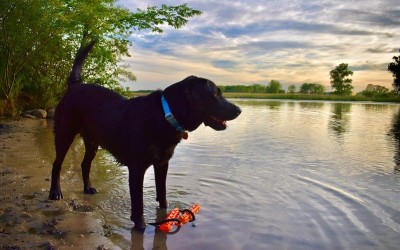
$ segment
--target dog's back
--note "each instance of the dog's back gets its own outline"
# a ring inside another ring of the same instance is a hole
[[[126,99],[120,95],[106,88],[92,84],[81,84],[83,83],[81,74],[84,63],[89,53],[92,49],[96,42],[96,39],[86,46],[79,49],[75,59],[69,76],[67,80],[68,90],[59,104],[58,111],[63,113],[67,109],[74,109],[74,113],[86,113],[85,115],[95,114],[101,111],[103,105],[110,105],[119,103],[125,101]],[[64,115],[68,115],[68,113]]]
[[[83,84],[81,73],[84,62],[95,43],[95,40],[83,48],[79,49],[70,74],[67,80],[68,88],[64,96],[56,108],[54,120],[54,130],[56,142],[56,147],[59,145],[69,145],[72,138],[79,134],[83,137],[85,141],[94,145],[100,145],[112,152],[116,151],[117,144],[119,135],[115,133],[121,131],[124,125],[123,120],[126,115],[127,99],[115,92],[101,86],[93,84]]]
[[[52,179],[49,198],[54,200],[63,199],[60,186],[60,172],[62,163],[68,150],[76,135],[81,133],[85,146],[85,155],[81,165],[84,184],[84,193],[91,194],[98,192],[91,186],[89,175],[91,162],[96,154],[97,149],[100,145],[107,149],[118,157],[122,153],[116,152],[122,148],[119,144],[121,126],[124,126],[123,120],[126,112],[127,104],[128,100],[120,95],[110,90],[100,86],[92,84],[83,84],[81,74],[82,69],[84,62],[95,43],[95,40],[88,45],[78,50],[71,72],[67,80],[68,88],[64,96],[56,108],[54,120],[54,127],[56,154],[56,158],[53,164]]]

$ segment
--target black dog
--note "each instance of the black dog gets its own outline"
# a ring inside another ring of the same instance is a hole
[[[78,132],[83,137],[85,148],[85,154],[81,166],[85,194],[93,194],[97,192],[90,182],[89,175],[92,161],[99,146],[106,149],[121,163],[129,167],[129,184],[132,210],[131,219],[135,224],[135,228],[140,229],[145,227],[143,215],[143,181],[145,172],[150,165],[154,165],[157,199],[161,208],[167,207],[166,192],[166,179],[169,161],[173,154],[175,147],[182,139],[187,137],[187,131],[193,131],[202,123],[216,130],[226,130],[226,121],[234,119],[241,113],[240,108],[225,100],[214,83],[206,79],[191,76],[168,87],[163,91],[156,91],[145,97],[127,99],[112,91],[97,85],[89,84],[82,84],[81,72],[84,61],[95,43],[93,42],[78,51],[68,81],[68,90],[56,109],[54,124],[56,158],[53,164],[51,185],[49,199],[58,200],[63,198],[60,186],[60,172],[62,163],[69,148]]]

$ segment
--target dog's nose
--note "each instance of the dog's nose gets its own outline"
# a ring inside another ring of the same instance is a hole
[[[236,111],[238,117],[240,115],[242,111],[240,107],[236,106]]]

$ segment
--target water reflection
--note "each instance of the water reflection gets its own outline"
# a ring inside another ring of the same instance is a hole
[[[344,133],[348,131],[350,124],[350,118],[348,115],[351,111],[351,104],[347,103],[332,103],[331,106],[331,110],[332,114],[329,121],[329,128],[333,131],[336,136],[341,137]]]
[[[392,126],[389,133],[393,138],[395,142],[395,153],[394,157],[395,165],[395,170],[400,171],[400,110],[398,113],[394,114],[392,121]]]
[[[267,107],[272,110],[279,110],[281,105],[284,103],[281,101],[270,101],[266,103]]]
[[[123,249],[296,249],[300,248],[315,249],[349,249],[356,248],[397,249],[400,243],[399,234],[400,230],[399,215],[400,171],[393,171],[393,151],[396,169],[400,167],[400,114],[399,105],[296,101],[234,100],[244,110],[242,118],[232,122],[226,132],[216,132],[206,127],[201,127],[191,134],[191,139],[180,144],[172,161],[168,181],[169,210],[175,207],[184,208],[194,201],[199,201],[205,209],[200,213],[199,224],[196,228],[185,226],[175,235],[165,235],[149,225],[143,233],[131,229],[132,223],[129,219],[130,204],[127,182],[127,169],[118,165],[109,154],[101,149],[94,162],[93,181],[99,188],[99,195],[87,197],[81,194],[80,164],[84,148],[78,139],[63,169],[69,170],[63,182],[67,196],[76,193],[96,206],[95,213],[99,212],[107,225],[112,225],[115,230],[109,239]],[[153,172],[150,168],[145,178],[144,191],[146,222],[160,221],[165,218],[166,210],[156,208],[154,178]],[[55,156],[51,130],[39,135],[36,140],[42,154],[51,162]],[[347,143],[332,143],[332,137],[341,139],[345,134]]]
[[[314,110],[323,109],[324,107],[324,103],[322,102],[299,102],[300,107],[303,109],[307,109]]]
[[[362,106],[364,107],[366,111],[370,111],[374,112],[379,111],[377,112],[386,110],[390,107],[389,105],[381,104],[363,104]]]
[[[131,250],[141,250],[145,249],[144,245],[145,231],[139,231],[132,228],[131,231]],[[153,245],[152,249],[168,250],[167,249],[167,240],[168,234],[162,232],[158,230],[155,230],[153,238]],[[163,209],[157,208],[157,217],[156,221],[163,221],[166,215],[166,209]]]

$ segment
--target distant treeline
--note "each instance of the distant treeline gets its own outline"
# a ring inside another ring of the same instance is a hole
[[[280,82],[275,80],[271,80],[267,85],[258,84],[254,84],[249,86],[241,85],[234,85],[218,86],[221,90],[223,92],[247,93],[282,93],[286,92],[284,91]]]
[[[326,91],[325,86],[315,83],[303,83],[299,88],[293,84],[288,87],[287,91],[284,90],[279,82],[279,81],[272,80],[268,85],[257,84],[249,85],[224,85],[218,86],[223,93],[231,93],[230,97],[239,96],[253,98],[265,97],[266,93],[270,99],[272,94],[303,94],[296,97],[303,98],[310,98],[306,95],[313,95],[318,96],[312,98],[321,98],[325,95],[338,95],[334,93]],[[374,97],[383,99],[387,98],[399,100],[399,94],[395,91],[391,91],[387,88],[383,86],[372,84],[368,84],[364,90],[356,94],[358,96],[364,96],[368,98]],[[145,94],[147,94],[155,90],[140,90],[136,91],[131,91],[130,96]],[[262,94],[260,95],[251,95],[253,94]],[[288,99],[292,97],[287,96]]]
[[[219,86],[222,92],[227,93],[286,93],[279,81],[272,80],[268,85],[254,84],[249,86],[243,85],[233,85]],[[294,92],[309,94],[322,94],[325,92],[325,88],[323,85],[315,83],[305,83],[300,86],[299,92],[295,85],[290,85],[287,91],[289,93],[296,93]]]
[[[256,84],[248,86],[244,85],[232,85],[222,86],[218,86],[221,90],[222,92],[235,93],[266,93],[267,91],[267,86],[266,86],[259,84]]]
[[[293,94],[297,93],[300,94],[329,95],[336,94],[333,92],[326,91],[325,86],[315,83],[303,83],[299,89],[293,84],[288,87],[287,91],[283,90],[279,82],[273,80],[267,85],[258,84],[254,84],[249,86],[243,85],[233,85],[219,86],[222,92],[226,93],[263,94],[282,94],[286,93]],[[366,89],[356,94],[358,96],[364,96],[368,98],[372,97],[383,98],[394,98],[398,99],[399,95],[397,91],[391,91],[387,88],[383,86],[372,84],[367,84]]]

